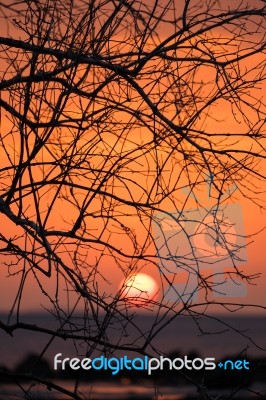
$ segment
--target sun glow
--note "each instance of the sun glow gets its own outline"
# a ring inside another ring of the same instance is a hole
[[[142,304],[148,301],[154,300],[159,289],[158,285],[154,278],[149,275],[142,273],[138,273],[132,276],[125,281],[122,287],[124,300],[125,299],[129,301],[133,304],[138,305]]]

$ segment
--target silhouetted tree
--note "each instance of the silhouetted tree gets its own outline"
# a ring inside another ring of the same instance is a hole
[[[262,168],[265,157],[265,107],[261,90],[265,77],[265,1],[177,1],[101,0],[47,0],[10,2],[6,0],[0,3],[2,21],[1,50],[1,128],[0,209],[1,214],[0,249],[2,266],[7,272],[6,284],[19,277],[20,283],[7,323],[2,321],[0,327],[8,333],[21,329],[46,333],[51,341],[54,337],[76,341],[79,354],[90,356],[94,351],[109,355],[116,350],[135,351],[145,355],[154,350],[153,341],[169,320],[183,314],[206,315],[209,305],[244,306],[244,301],[231,303],[214,296],[230,296],[256,277],[244,272],[246,240],[237,203],[244,197],[261,207],[261,186],[265,176]],[[22,315],[25,285],[34,280],[39,286],[45,308],[59,321],[56,329],[23,323]],[[130,288],[135,285],[133,277],[140,271],[151,271],[159,283],[157,294],[151,297],[146,289]],[[134,318],[140,307],[153,311],[154,321],[148,332]],[[80,398],[74,390],[72,398]],[[77,317],[82,309],[84,318]],[[204,268],[213,271],[206,275]]]

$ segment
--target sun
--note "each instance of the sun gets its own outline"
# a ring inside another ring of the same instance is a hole
[[[123,298],[134,305],[139,305],[144,304],[152,300],[154,300],[159,289],[158,285],[154,278],[149,275],[142,273],[137,273],[126,280],[122,285]]]

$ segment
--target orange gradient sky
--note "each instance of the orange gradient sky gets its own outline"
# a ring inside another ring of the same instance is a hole
[[[102,136],[103,140],[92,149],[94,171],[86,177],[79,177],[79,185],[85,185],[94,182],[95,186],[102,176],[101,170],[111,168],[116,157],[128,154],[130,169],[120,173],[120,177],[129,182],[128,187],[119,184],[119,180],[113,176],[113,186],[108,188],[113,195],[130,200],[133,192],[133,199],[142,199],[144,187],[151,190],[155,176],[155,153],[145,154],[143,145],[152,140],[151,133],[145,128],[137,128],[122,140],[107,129]],[[243,215],[244,229],[248,244],[247,251],[247,262],[238,268],[248,275],[259,275],[246,284],[247,294],[242,298],[223,296],[217,300],[222,301],[266,306],[265,288],[266,284],[265,263],[266,216],[265,211],[249,199],[239,190],[235,190],[232,203],[241,204]],[[99,295],[116,296],[121,290],[121,282],[138,272],[151,277],[151,286],[154,279],[159,288],[151,287],[152,297],[158,300],[162,297],[161,288],[162,278],[155,262],[149,262],[149,258],[140,261],[133,272],[125,270],[129,262],[121,256],[121,266],[119,258],[108,253],[102,254],[102,245],[95,243],[88,250],[88,257],[84,249],[84,259],[90,266],[97,265],[98,273],[95,283]],[[41,284],[51,295],[56,292],[57,276],[54,272],[51,277],[29,271],[25,274],[19,274],[20,267],[16,269],[13,276],[8,276],[8,269],[3,256],[0,271],[0,311],[9,311],[21,290],[21,311],[41,311],[50,303],[40,289]],[[122,250],[130,256],[134,251],[134,240],[122,234],[119,228],[124,224],[135,233],[139,243],[147,241],[145,254],[157,255],[154,243],[148,243],[148,221],[142,222],[136,212],[132,216],[132,207],[123,205],[118,209],[122,216],[118,217],[119,222],[113,224],[113,231],[105,230],[105,223],[99,218],[89,218],[90,235],[97,239],[101,231],[101,239]],[[196,127],[207,132],[224,133],[228,132],[241,133],[245,124],[233,112],[229,101],[222,100],[216,102],[209,110],[211,117],[199,121]],[[57,198],[47,221],[47,228],[66,230],[78,218],[78,211],[63,198]],[[165,160],[165,171],[162,179],[174,187],[178,173],[178,164],[173,162],[173,158],[168,158],[169,143],[158,153],[162,164]],[[23,229],[12,222],[4,215],[0,214],[1,232],[8,236],[23,235]],[[214,206],[214,201],[209,195],[207,176],[197,193],[199,201],[205,207]],[[181,205],[186,202],[185,211],[199,207],[196,201],[180,189],[177,194],[181,196],[175,201]],[[265,62],[265,56],[255,56],[242,64],[243,71],[247,71],[247,77],[251,80],[254,63]],[[48,193],[44,187],[41,201],[41,213],[45,214],[56,192],[53,187]],[[208,91],[208,81],[213,78],[215,71],[210,67],[203,66],[197,77],[198,81],[205,80],[205,90]],[[66,242],[59,248],[62,259],[71,264],[74,243]],[[71,296],[63,281],[60,284],[61,305],[68,307]],[[170,196],[161,201],[160,208],[165,211],[174,212],[172,199]],[[260,181],[257,196],[262,203],[266,200],[266,182]],[[72,113],[74,118],[79,116],[79,110],[70,100],[65,109],[68,116]],[[18,145],[11,137],[5,140],[16,159],[20,155],[17,153]],[[34,207],[31,197],[24,197],[23,206],[34,217]],[[2,135],[10,130],[11,124],[6,115],[2,115],[1,127]],[[257,88],[253,88],[254,98],[261,98],[266,91],[265,81]],[[61,141],[68,157],[68,147],[74,137],[67,133]],[[47,162],[53,160],[48,147],[38,156],[40,160]],[[90,212],[97,214],[101,204],[101,199],[91,200]],[[252,122],[256,117],[247,105],[242,111],[246,118]],[[0,167],[3,168],[9,161],[2,147],[0,153]],[[87,145],[87,138],[84,134],[78,144],[80,153]],[[76,191],[80,204],[87,201],[87,194]],[[41,169],[34,169],[34,180],[42,179],[43,173]],[[172,120],[175,110],[174,105],[166,111],[167,119]],[[241,138],[241,147],[250,150],[250,140]],[[237,149],[240,144],[229,138],[230,147]],[[180,273],[175,282],[184,283],[185,276]],[[266,171],[265,159],[259,167],[262,174]],[[243,312],[256,313],[261,311],[252,307]],[[126,116],[122,113],[116,117],[126,123]],[[206,268],[205,275],[212,274],[214,269]],[[59,167],[55,167],[51,172],[50,177],[57,173]],[[199,293],[199,302],[204,301],[204,293]],[[40,267],[47,268],[45,262],[40,261]],[[251,148],[254,152],[259,151],[259,146]],[[181,188],[186,182],[181,179],[179,184]],[[6,30],[2,27],[1,35],[5,36]],[[132,102],[132,106],[137,109],[139,105]],[[112,158],[107,158],[112,148]],[[211,301],[216,301],[215,296],[210,296]],[[218,308],[213,307],[213,312],[219,312]],[[225,265],[225,271],[233,267]],[[36,138],[32,136],[32,147]],[[148,279],[144,291],[148,290]],[[82,309],[82,302],[76,307]],[[95,138],[95,144],[98,136],[94,131]],[[119,91],[119,81],[115,90]],[[214,140],[220,142],[218,135]],[[99,176],[94,175],[97,168]],[[167,80],[160,83],[167,85]],[[189,144],[184,148],[189,151]],[[80,109],[86,108],[85,103]],[[165,38],[162,33],[161,41]],[[229,38],[223,37],[224,42]],[[145,174],[149,170],[149,177]],[[25,181],[30,178],[25,176]],[[253,183],[249,181],[249,187]],[[144,87],[146,82],[142,81]]]

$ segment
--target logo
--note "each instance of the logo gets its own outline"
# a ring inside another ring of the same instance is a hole
[[[154,237],[160,270],[168,283],[164,289],[164,300],[170,302],[198,300],[199,290],[204,290],[201,277],[201,272],[208,271],[209,281],[214,297],[243,297],[247,294],[246,285],[234,274],[232,280],[225,272],[230,269],[239,267],[247,263],[247,256],[242,209],[240,204],[228,204],[223,206],[197,209],[192,209],[180,212],[159,212],[154,215],[153,222]]]
[[[101,370],[110,370],[112,375],[116,375],[123,370],[128,370],[147,371],[147,375],[151,375],[154,371],[167,369],[170,370],[207,370],[214,370],[217,366],[222,369],[230,371],[231,370],[239,370],[244,369],[249,370],[249,362],[246,360],[235,360],[237,361],[227,360],[216,365],[214,357],[208,357],[203,359],[199,357],[191,359],[187,356],[180,358],[171,359],[167,357],[160,356],[159,358],[150,358],[146,355],[144,358],[138,357],[130,359],[125,355],[125,356],[119,358],[113,357],[109,358],[102,356],[91,359],[92,358],[62,358],[62,353],[59,353],[54,356],[54,370],[69,368],[73,370],[77,370],[82,369],[87,371],[92,370],[100,371]]]

